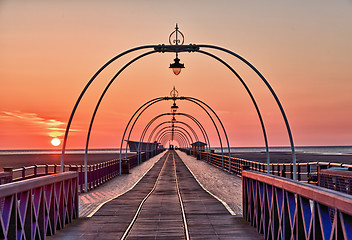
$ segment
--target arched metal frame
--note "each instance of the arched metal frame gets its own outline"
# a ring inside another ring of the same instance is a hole
[[[185,100],[191,101],[201,107],[208,115],[211,119],[214,125],[216,125],[213,119],[207,110],[201,105],[202,104],[206,106],[207,108],[211,110],[213,114],[214,114],[221,125],[222,128],[225,136],[226,138],[228,148],[229,162],[229,172],[231,172],[231,154],[229,142],[228,137],[226,131],[222,122],[214,110],[208,105],[204,102],[198,99],[191,97],[184,97]],[[224,169],[224,162],[223,153],[223,149],[221,149],[222,153],[222,169]],[[182,101],[183,97],[180,98]],[[220,143],[222,147],[221,140],[220,142]],[[218,134],[220,133],[217,130]],[[199,104],[200,101],[201,104],[200,104]]]
[[[174,130],[174,134],[178,134],[178,135],[182,136],[182,138],[187,142],[184,142],[188,145],[190,145],[191,144],[190,139],[187,138],[186,134],[183,134],[185,133],[179,130]],[[166,130],[162,132],[158,137],[158,141],[162,141],[161,140],[165,135],[166,134],[170,133],[172,136],[172,130]],[[171,140],[173,140],[172,138]]]
[[[164,127],[159,130],[158,131],[156,134],[156,136],[160,135],[160,131],[161,132],[166,129],[174,128],[175,129],[179,129],[183,130],[184,134],[185,132],[186,134],[188,137],[188,138],[192,144],[194,142],[192,137],[186,130],[186,129],[180,126],[167,126],[165,127]]]
[[[186,147],[188,145],[183,142],[185,141],[181,139],[181,137],[180,139],[178,135],[175,135],[175,141],[179,142],[179,143],[182,148],[182,145],[185,149]],[[164,136],[162,140],[161,138],[161,143],[163,143],[169,141],[166,137],[169,135],[171,135],[171,133],[167,133],[165,137]],[[183,145],[181,144],[180,143],[183,143]]]
[[[223,131],[226,137],[227,144],[228,148],[229,158],[230,159],[230,148],[229,142],[228,140],[226,131],[220,119],[217,115],[213,109],[211,109],[209,105],[208,105],[204,102],[198,99],[189,97],[175,97],[169,98],[170,97],[166,97],[162,98],[158,98],[155,100],[153,99],[149,101],[147,105],[146,103],[135,112],[129,121],[124,132],[121,144],[120,151],[120,160],[121,158],[122,146],[126,131],[131,121],[137,113],[137,112],[141,110],[141,112],[139,113],[131,127],[131,129],[128,136],[128,141],[130,138],[131,133],[137,121],[144,111],[154,104],[160,101],[167,100],[174,100],[174,101],[179,99],[183,100],[187,100],[196,104],[202,108],[207,114],[210,118],[217,132],[219,139],[221,147],[222,157],[222,168],[224,169],[223,147],[221,137],[216,124],[212,117],[209,113],[199,102],[203,104],[212,111],[220,123]],[[231,160],[230,160],[229,161],[229,172],[231,169]],[[125,152],[126,154],[125,159],[127,156],[127,144],[126,146],[126,150]],[[141,109],[144,107],[143,111]]]
[[[155,131],[160,127],[165,124],[172,123],[176,124],[180,124],[184,125],[191,131],[194,136],[196,140],[196,141],[200,141],[199,140],[197,133],[194,130],[190,125],[186,123],[181,121],[175,120],[174,122],[172,121],[165,121],[159,124],[155,127],[153,129],[149,135],[147,142],[153,142],[155,141],[155,137],[152,141],[152,138],[154,134]],[[148,154],[147,156],[149,156]]]
[[[200,128],[206,143],[209,147],[207,148],[210,149],[211,148],[209,139],[206,131],[202,124],[193,116],[189,114],[181,113],[163,113],[165,114],[161,114],[153,118],[147,125],[143,131],[141,136],[140,141],[141,143],[142,135],[143,137],[145,133],[147,128],[157,119],[163,116],[178,115],[180,115],[185,116],[189,118],[194,122],[196,123],[199,128]],[[130,136],[133,129],[134,124],[133,124],[130,130],[127,141],[129,141]],[[125,150],[127,153],[127,146],[126,144],[126,150]]]
[[[174,133],[174,137],[173,141],[177,141],[182,148],[183,145],[186,149],[187,144],[185,138],[180,135],[178,134],[180,133],[176,133],[175,135]],[[171,140],[172,136],[171,138],[172,133],[168,132],[169,133],[165,133],[161,138],[160,142],[164,143],[165,141],[165,143]]]
[[[215,123],[212,117],[206,109],[197,102],[199,102],[203,104],[212,111],[215,116],[216,116],[222,127],[224,133],[226,137],[228,147],[229,159],[229,172],[231,169],[230,148],[228,139],[226,131],[220,119],[210,106],[206,104],[202,101],[195,98],[185,97],[179,97],[181,98],[176,97],[168,98],[170,97],[166,97],[162,98],[159,98],[153,99],[142,105],[133,115],[129,121],[126,127],[122,138],[120,150],[120,160],[121,158],[123,141],[126,133],[127,128],[128,130],[129,125],[136,114],[141,110],[141,112],[139,113],[131,127],[130,131],[128,135],[128,140],[126,141],[129,141],[131,133],[137,121],[144,111],[154,104],[160,101],[165,100],[175,100],[179,99],[191,101],[201,107],[208,115],[212,121],[219,137],[220,145],[221,145],[222,159],[222,169],[224,169],[223,147],[222,144],[221,137],[216,124]],[[126,158],[127,156],[127,146],[126,144],[125,157]],[[209,150],[210,148],[210,141],[209,143]],[[144,107],[143,111],[141,109]],[[143,137],[144,139],[144,135],[143,133]]]
[[[190,129],[190,130],[194,136],[194,138],[197,140],[195,141],[199,141],[198,135],[197,134],[192,127],[188,124],[182,121],[175,120],[177,121],[173,122],[176,124],[178,123],[184,125],[189,129]],[[157,125],[151,132],[148,138],[147,142],[151,142],[151,141],[153,138],[153,136],[156,130],[160,127],[165,124],[172,123],[172,121],[166,121],[164,122],[163,122]]]
[[[248,61],[239,55],[227,49],[220,47],[212,45],[207,45],[203,44],[199,45],[192,44],[188,45],[161,45],[147,45],[134,48],[128,50],[112,58],[99,69],[88,82],[82,91],[76,102],[74,106],[67,124],[62,148],[61,163],[61,172],[65,171],[64,170],[64,159],[67,141],[68,135],[73,118],[80,102],[85,93],[91,84],[102,71],[113,62],[121,57],[125,55],[139,50],[149,49],[153,49],[155,50],[144,54],[147,55],[157,52],[163,53],[166,52],[172,52],[176,53],[183,52],[199,52],[201,48],[215,49],[229,54],[236,58],[240,60],[253,70],[260,78],[265,84],[271,93],[275,100],[280,110],[282,117],[283,117],[288,134],[291,147],[292,154],[293,170],[293,177],[296,181],[296,160],[294,143],[292,134],[288,120],[286,114],[278,97],[275,92],[271,86],[262,74]],[[126,64],[124,68],[119,71],[122,72],[129,64]],[[139,58],[143,58],[142,54]],[[205,53],[207,51],[201,51]]]
[[[180,99],[189,101],[194,103],[200,107],[204,110],[211,120],[216,131],[218,136],[221,148],[222,156],[222,168],[224,171],[224,161],[223,150],[223,146],[220,133],[219,132],[218,128],[213,118],[209,113],[199,102],[203,102],[195,98],[183,97],[172,97],[171,100],[175,100],[173,101]],[[226,132],[226,131],[220,119],[214,111],[207,105],[205,106],[207,106],[211,109],[221,124],[223,131],[226,137],[228,149],[229,159],[229,171],[231,171],[231,164],[230,147]],[[146,133],[149,128],[149,126],[154,122],[149,122],[143,131],[139,142],[142,142]],[[135,121],[136,121],[139,119],[137,118]],[[139,114],[138,118],[140,116]]]

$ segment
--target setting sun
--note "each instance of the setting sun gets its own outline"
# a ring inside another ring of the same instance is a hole
[[[54,138],[51,140],[51,144],[54,146],[59,146],[61,142],[60,139],[56,138]]]

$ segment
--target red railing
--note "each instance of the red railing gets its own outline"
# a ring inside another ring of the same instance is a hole
[[[192,155],[215,166],[224,170],[225,171],[240,175],[242,174],[242,166],[249,166],[249,169],[252,170],[267,173],[267,164],[265,163],[231,157],[229,162],[229,157],[225,155],[223,157],[221,154],[209,153],[201,151],[195,151],[187,149],[180,149],[190,155]],[[320,162],[308,162],[306,163],[297,163],[297,180],[308,183],[312,182],[316,183],[318,180],[318,166],[324,165],[329,168],[334,167],[343,167],[347,168],[352,167],[352,165],[340,163]],[[293,179],[293,163],[270,163],[270,174],[271,174],[288,178]]]
[[[48,236],[55,234],[56,231],[63,228],[74,219],[78,218],[78,176],[77,172],[65,172],[26,180],[18,182],[14,182],[6,184],[0,186],[0,239],[44,239]]]
[[[348,171],[339,169],[322,169],[326,167],[327,166],[319,166],[318,171],[318,186],[319,186],[331,189],[337,191],[352,195],[352,171]]]
[[[8,168],[4,168],[4,172],[0,172],[0,184],[3,184],[11,182],[15,182],[38,177],[58,173],[60,170],[60,165],[54,165],[46,164],[44,165],[37,165],[24,167],[16,169]],[[120,174],[120,163],[119,159],[113,159],[105,162],[96,164],[88,165],[87,168],[88,191],[93,189],[110,180],[114,177]],[[79,188],[78,188],[81,193],[84,189],[84,165],[65,165],[65,171],[77,171],[78,175],[79,183],[78,181]],[[130,169],[138,165],[138,158],[137,154],[128,156],[126,160],[127,160],[128,164],[127,168]],[[142,153],[140,156],[140,162],[143,162],[161,152],[161,150],[155,153],[148,153],[150,154]]]
[[[242,172],[243,216],[257,231],[264,234],[264,239],[300,239],[304,240],[313,239],[351,239],[352,233],[352,196],[321,187],[281,177],[246,170]]]

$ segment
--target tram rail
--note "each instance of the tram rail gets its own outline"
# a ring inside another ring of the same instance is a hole
[[[177,195],[179,202],[180,210],[182,218],[184,237],[186,240],[190,239],[187,222],[185,210],[184,205],[182,200],[182,196],[180,190],[178,178],[176,168],[175,155],[178,156],[176,152],[172,150],[171,150],[166,154],[166,159],[160,171],[153,187],[150,192],[146,195],[139,205],[134,216],[131,221],[121,238],[121,240],[129,239],[128,238],[130,233],[138,219],[144,206],[146,202],[155,191],[165,170],[165,167],[168,162],[168,161],[172,161],[173,165],[173,171],[175,179],[175,184]]]

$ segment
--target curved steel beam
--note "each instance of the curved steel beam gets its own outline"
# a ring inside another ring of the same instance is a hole
[[[88,82],[77,99],[72,111],[69,119],[67,125],[65,132],[62,148],[61,160],[61,164],[60,171],[64,173],[64,158],[66,147],[68,135],[73,118],[80,102],[85,93],[88,89],[91,84],[100,73],[108,66],[113,62],[119,58],[123,56],[132,52],[144,49],[153,48],[154,48],[155,51],[158,46],[159,45],[143,45],[145,46],[141,46],[134,48],[130,49],[119,54],[114,57],[104,64],[93,76]]]
[[[87,90],[90,85],[99,74],[109,65],[117,59],[124,55],[138,50],[150,48],[154,48],[155,52],[197,52],[195,51],[201,52],[199,48],[209,48],[219,50],[227,53],[237,58],[243,62],[253,70],[261,79],[265,84],[270,91],[274,98],[280,110],[286,125],[287,131],[289,136],[292,153],[294,177],[294,180],[296,180],[296,161],[295,150],[292,133],[290,128],[289,123],[283,108],[274,90],[273,89],[264,77],[252,64],[242,57],[235,53],[227,49],[212,45],[195,45],[189,44],[191,45],[148,45],[142,46],[128,50],[116,56],[103,65],[93,76],[87,84],[81,93],[75,104],[70,116],[66,129],[63,143],[61,161],[61,171],[64,172],[64,157],[67,141],[69,131],[74,115],[79,104],[83,96]]]
[[[179,138],[178,137],[179,136],[176,136],[177,138],[174,140],[178,142],[180,146],[185,146],[184,140],[182,140]],[[166,147],[167,141],[170,141],[166,139],[166,136],[163,140],[162,138],[162,142],[160,143],[163,143]]]
[[[207,133],[204,128],[202,124],[195,118],[192,116],[188,114],[180,113],[175,113],[175,115],[182,115],[187,117],[191,119],[200,129],[206,143],[208,144],[210,150],[210,148],[211,148],[209,139]],[[161,114],[155,117],[154,120],[155,120],[160,117],[169,115],[167,116],[174,115],[171,113],[163,113],[165,114]],[[128,142],[129,140],[130,134],[127,140]],[[131,134],[132,129],[131,128],[130,132]],[[127,152],[127,147],[126,150]]]
[[[205,111],[212,121],[214,126],[215,126],[217,132],[220,139],[220,143],[222,147],[222,143],[219,131],[214,120],[207,110],[200,104],[196,101],[203,103],[203,102],[195,98],[189,97],[184,97],[184,99],[190,101],[194,103],[200,107]],[[217,118],[221,125],[223,129],[223,131],[226,137],[228,147],[229,161],[229,172],[231,172],[231,156],[230,147],[226,131],[219,117],[218,116],[209,106],[205,104],[213,113]],[[221,148],[222,152],[222,169],[224,169],[224,159],[223,148]],[[181,99],[183,99],[182,97]]]
[[[174,136],[174,141],[179,142],[177,143],[181,146],[185,146],[188,145],[184,142],[186,141],[184,140],[179,136],[176,134]],[[162,144],[166,146],[167,144],[171,139],[171,133],[167,134],[165,134],[165,135],[161,140],[161,142],[164,143]]]
[[[137,110],[130,119],[124,131],[124,133],[122,137],[120,151],[120,161],[121,163],[122,155],[122,149],[123,143],[125,136],[125,135],[130,124],[136,114],[141,110],[141,112],[139,113],[131,127],[130,131],[128,135],[128,141],[130,138],[130,136],[133,129],[136,123],[136,122],[143,112],[152,105],[158,102],[163,100],[165,98],[163,97],[158,97],[160,98],[156,98],[149,101],[144,104],[139,108]],[[127,158],[127,142],[126,145],[125,158]],[[144,108],[142,111],[141,109],[144,107]]]
[[[221,47],[210,45],[200,44],[202,45],[196,45],[200,48],[207,48],[216,49],[227,53],[235,57],[240,60],[252,69],[261,79],[265,84],[271,93],[275,100],[279,108],[285,123],[288,134],[291,147],[293,166],[293,179],[297,181],[296,168],[296,161],[295,148],[292,134],[291,130],[286,114],[280,101],[274,90],[265,78],[260,72],[260,71],[255,68],[251,63],[244,58],[237,54],[227,49]]]
[[[192,144],[194,142],[192,137],[190,133],[188,132],[187,131],[185,128],[178,126],[167,126],[165,127],[164,127],[159,130],[158,131],[155,135],[154,141],[155,139],[156,141],[156,136],[158,136],[162,130],[168,129],[171,128],[180,129],[182,130],[187,134],[188,138]]]
[[[173,122],[176,124],[178,123],[184,125],[190,129],[190,130],[193,134],[197,142],[198,141],[199,141],[198,135],[197,134],[192,127],[188,124],[184,122],[180,121],[177,121],[177,120]],[[150,134],[148,138],[147,142],[151,142],[151,140],[155,131],[160,127],[165,124],[172,123],[172,121],[166,121],[164,122],[163,122],[159,124],[154,128],[153,129]],[[155,140],[154,138],[153,141]]]
[[[175,134],[174,137],[178,136],[179,137],[182,139],[185,145],[185,146],[190,145],[189,141],[185,135],[182,132],[176,131],[173,133]],[[168,136],[168,135],[172,135],[172,132],[170,131],[166,131],[162,133],[159,137],[159,141],[161,142],[164,140],[162,139]]]
[[[190,141],[191,142],[193,143],[194,142],[192,137],[183,127],[177,126],[171,127],[173,126],[168,126],[164,127],[159,130],[158,131],[156,134],[156,136],[158,136],[162,130],[173,128],[177,129],[181,129],[182,130],[187,134]],[[153,139],[156,140],[156,138]],[[144,140],[143,138],[142,141]]]
[[[172,121],[167,121],[163,122],[157,125],[151,132],[149,136],[147,141],[150,142],[152,138],[152,137],[157,129],[161,126],[165,124],[172,123]],[[196,133],[193,128],[189,127],[191,126],[186,123],[181,121],[177,121],[177,120],[173,123],[179,123],[184,125],[190,129],[190,130],[194,136],[194,138],[197,140],[195,141],[199,141],[198,135]]]
[[[185,139],[187,144],[190,145],[192,141],[190,141],[190,140],[186,134],[181,130],[175,129],[174,132],[175,133],[177,132],[183,135]],[[172,134],[172,130],[168,129],[167,129],[163,131],[157,136],[159,138],[157,138],[160,142],[161,135],[167,132],[171,132]]]
[[[182,99],[183,100],[187,100],[194,103],[203,109],[207,114],[211,120],[216,130],[219,140],[221,148],[222,156],[222,168],[224,171],[224,161],[223,146],[220,134],[217,126],[213,118],[209,113],[202,105],[190,98],[184,97],[179,97],[181,98],[175,97],[172,98],[172,100]],[[231,171],[231,156],[229,144],[226,132],[224,128],[223,129],[227,140],[229,156],[229,171]],[[141,139],[144,139],[144,134],[145,136],[147,129],[148,131],[149,126],[147,125],[141,136]],[[223,128],[223,126],[221,120],[220,122]],[[215,114],[218,119],[219,119],[217,115]],[[213,111],[212,108],[211,110]],[[170,100],[169,98],[168,100]],[[141,140],[140,141],[141,143]]]
[[[186,144],[189,145],[190,145],[190,142],[186,135],[181,131],[180,130],[176,130],[175,129],[174,134],[178,134],[182,136],[185,141]],[[172,136],[172,131],[170,130],[167,130],[163,131],[160,135],[159,137],[158,135],[158,139],[160,142],[163,136],[164,138],[164,135],[170,133]]]
[[[195,118],[191,115],[182,113],[164,113],[166,114],[161,114],[153,118],[147,125],[144,129],[143,131],[139,142],[141,142],[141,139],[145,137],[144,136],[148,130],[148,129],[153,122],[157,119],[162,116],[169,115],[186,115],[186,116],[191,118],[195,123],[199,123],[198,127],[199,126],[204,129],[204,131],[208,141],[209,147],[208,149],[210,150],[211,148],[209,139],[204,128],[200,122]],[[138,146],[138,150],[140,147],[141,146]],[[220,135],[219,136],[218,134],[219,138],[221,138]],[[221,144],[221,148],[222,150],[222,146]],[[132,132],[132,129],[131,130]],[[128,140],[129,142],[129,139]],[[126,150],[127,152],[127,149]]]
[[[85,172],[84,176],[85,180],[85,192],[88,192],[87,187],[88,183],[87,178],[87,163],[88,149],[90,136],[94,120],[97,112],[99,108],[100,104],[109,88],[118,76],[130,65],[134,62],[141,58],[156,52],[157,51],[153,50],[142,54],[136,57],[123,66],[113,77],[110,81],[106,86],[101,95],[97,103],[92,116],[91,119],[87,135],[86,142],[84,160]]]
[[[148,130],[150,126],[155,120],[161,116],[168,115],[186,115],[191,117],[195,119],[194,117],[188,114],[178,113],[169,113],[165,114],[161,114],[153,118],[146,126],[143,131],[141,135],[140,141],[141,143],[141,139],[145,137],[144,136]],[[209,148],[210,146],[210,141],[209,143]],[[219,138],[221,138],[220,136],[219,134]],[[195,121],[199,122],[198,120]],[[202,126],[201,124],[201,127],[204,127]],[[203,128],[204,130],[205,132],[205,129]],[[221,147],[222,149],[222,144]]]
[[[267,173],[270,173],[270,157],[268,141],[265,127],[263,119],[258,105],[252,93],[247,85],[240,75],[226,62],[217,56],[207,52],[199,50],[198,52],[209,56],[214,58],[226,66],[239,80],[244,87],[250,97],[253,104],[255,108],[260,121],[261,126],[265,143],[267,159]]]

